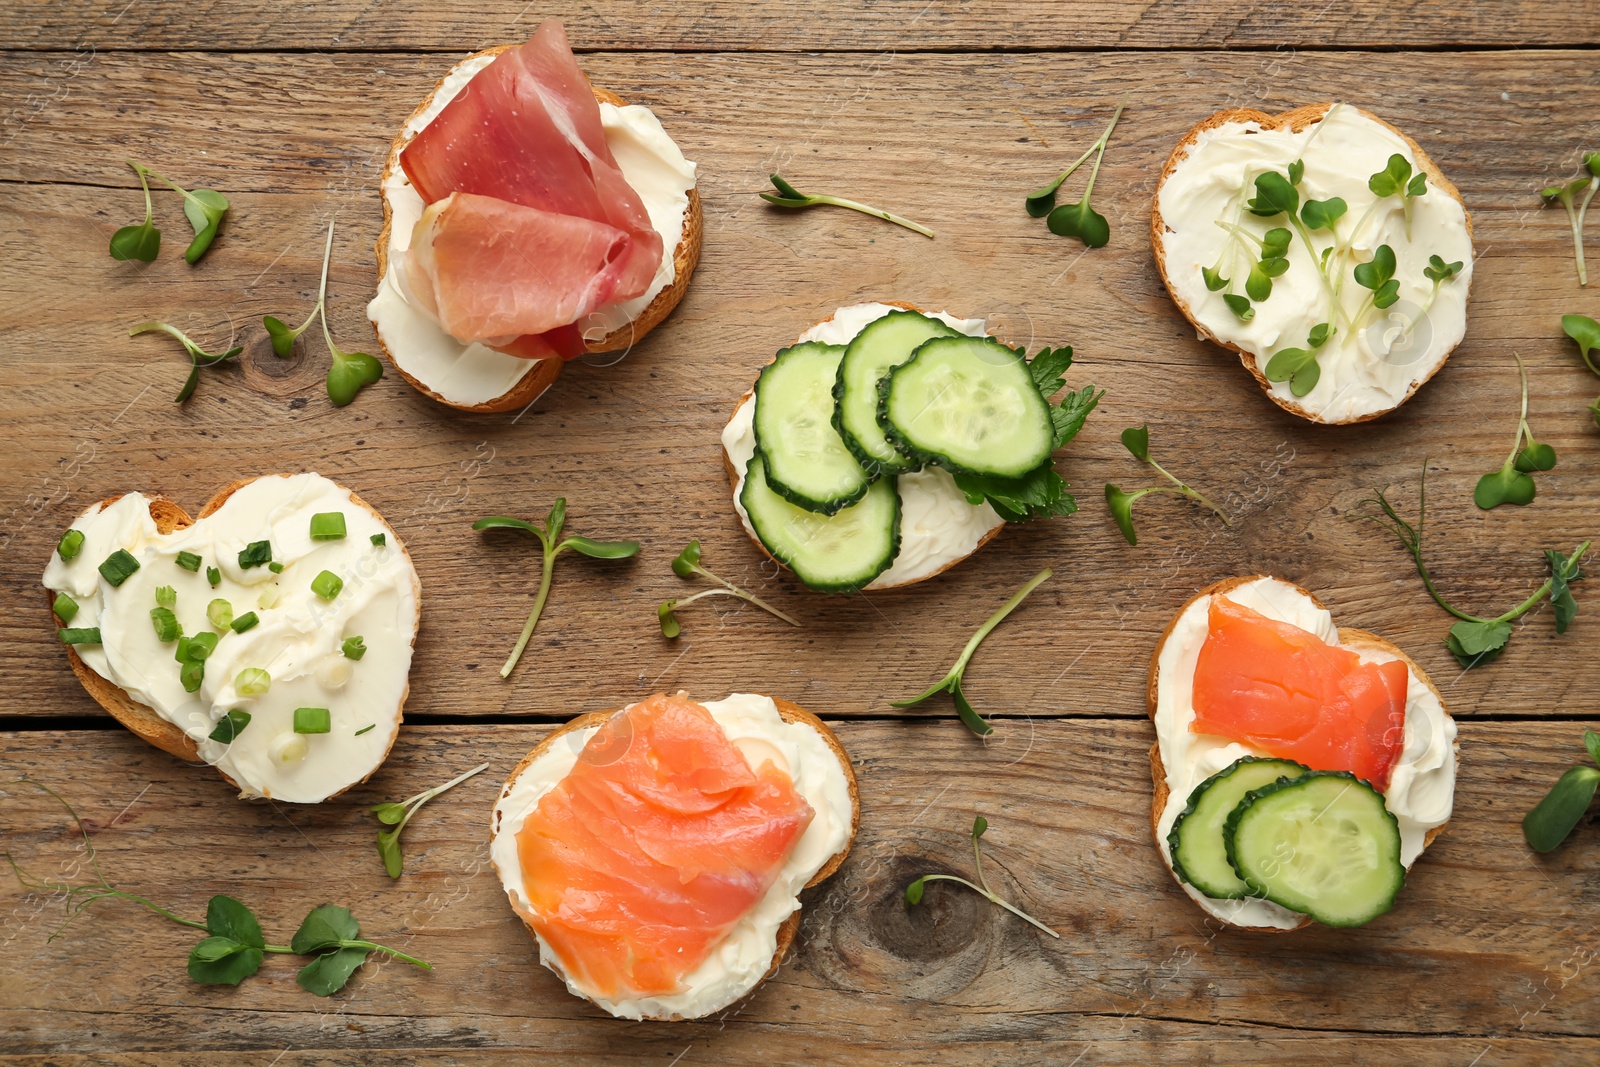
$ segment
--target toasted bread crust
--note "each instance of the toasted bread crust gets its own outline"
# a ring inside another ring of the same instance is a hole
[[[1146,699],[1148,717],[1154,722],[1157,712],[1160,655],[1180,619],[1192,604],[1204,597],[1225,593],[1268,575],[1247,575],[1218,581],[1198,591],[1173,613],[1152,654],[1147,675]],[[1383,651],[1406,663],[1411,672],[1439,698],[1441,709],[1446,707],[1442,694],[1421,667],[1402,650],[1390,642],[1370,632],[1353,628],[1339,628],[1340,645],[1351,648]],[[1160,820],[1170,795],[1158,737],[1151,745],[1149,758],[1153,787],[1150,822],[1158,853],[1176,880],[1171,863],[1161,848]],[[1304,916],[1295,928],[1280,928],[1228,925],[1236,929],[1268,933],[1287,933],[1309,926],[1313,920]],[[1447,822],[1425,832],[1424,851],[1446,829]],[[1324,611],[1328,609],[1316,596],[1295,584],[1295,589]]]
[[[1279,396],[1266,378],[1255,354],[1217,337],[1182,298],[1167,272],[1164,239],[1167,229],[1160,210],[1160,193],[1168,179],[1187,157],[1190,149],[1204,132],[1232,123],[1255,123],[1266,129],[1285,129],[1296,133],[1321,120],[1334,105],[1333,101],[1302,106],[1273,116],[1253,109],[1230,109],[1218,112],[1191,128],[1176,144],[1160,174],[1152,200],[1151,240],[1156,268],[1175,305],[1196,331],[1208,340],[1238,355],[1242,364],[1275,405],[1311,422],[1332,425],[1345,425],[1374,420],[1401,406],[1445,365],[1453,349],[1442,354],[1427,374],[1413,384],[1405,396],[1389,408],[1342,419],[1328,419],[1307,409],[1292,396]],[[1473,232],[1471,218],[1459,191],[1415,140],[1403,131],[1365,109],[1344,105],[1395,133],[1409,146],[1419,168],[1426,172],[1430,182],[1462,204],[1469,241]]]
[[[700,256],[703,239],[703,212],[697,188],[689,189],[683,233],[673,253],[675,277],[629,324],[585,346],[591,354],[629,349],[669,315],[684,296]],[[485,403],[467,405],[448,400],[405,371],[372,325],[385,358],[409,385],[438,402],[459,410],[476,413],[495,413],[517,410],[537,400],[557,379],[566,361],[559,359],[541,360],[506,393]],[[452,72],[447,71],[407,118],[393,140],[379,183],[384,220],[376,242],[377,275],[380,286],[387,274],[387,252],[392,230],[392,208],[382,190],[385,183],[400,168],[400,154],[414,136],[407,131],[412,122],[428,109]],[[591,91],[599,102],[625,107],[625,100],[608,90],[591,85]],[[455,64],[451,70],[478,57],[496,55],[518,45],[506,44],[479,51]]]
[[[155,747],[188,762],[201,762],[198,746],[183,731],[85,664],[73,646],[66,646],[70,667],[90,696],[122,725],[141,739]],[[150,498],[149,511],[159,533],[166,534],[185,528],[215,512],[237,491],[256,479],[235,480],[219,491],[192,518],[179,504],[165,497]],[[395,532],[375,509],[351,491],[350,502],[371,512],[392,536],[391,544],[398,546],[409,561],[409,556]],[[403,708],[409,693],[409,676],[402,692],[396,731],[374,771],[386,760],[398,735],[398,725],[403,722]],[[118,494],[102,500],[102,507],[109,507],[125,494]],[[369,775],[324,799],[330,799],[367,780]],[[236,781],[219,769],[218,773],[233,787],[239,788]],[[47,600],[53,605],[53,595],[46,589]],[[420,625],[420,591],[418,587],[417,598]],[[56,621],[51,607],[50,622],[55,627]]]
[[[838,760],[847,780],[852,812],[850,835],[844,846],[828,860],[806,884],[805,888],[812,888],[833,875],[849,855],[860,824],[859,788],[848,753],[831,729],[811,712],[787,700],[772,697],[780,716],[785,722],[800,723],[811,727],[828,746]],[[507,796],[520,776],[561,738],[572,733],[601,726],[620,709],[612,709],[579,716],[553,731],[521,760],[506,779],[491,817],[491,837],[500,832],[498,800]],[[797,909],[778,929],[776,947],[769,970],[740,999],[750,996],[779,969],[798,932],[801,921],[801,910]],[[654,1021],[690,1021],[688,1016],[656,1017]],[[519,915],[531,936],[536,936],[533,926],[527,919]],[[496,864],[496,872],[504,884],[504,878]]]
[[[967,559],[980,550],[1006,528],[1007,523],[1002,523],[986,533],[969,553],[948,562],[934,571],[913,580],[897,582],[873,587],[875,591],[907,587],[937,577]],[[733,493],[738,496],[741,473],[735,467],[724,448],[722,452],[723,463]],[[745,533],[759,551],[781,567],[787,569],[747,527]],[[929,314],[913,304],[897,301],[878,301],[888,306]],[[736,404],[727,421],[731,422],[741,408],[753,395],[753,388],[744,393]],[[830,320],[824,319],[816,325]],[[769,359],[768,364],[774,361]]]

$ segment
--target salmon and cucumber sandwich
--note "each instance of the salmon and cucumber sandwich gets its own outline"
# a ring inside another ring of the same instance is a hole
[[[420,616],[420,580],[405,547],[381,516],[351,491],[316,473],[262,476],[225,486],[193,518],[175,501],[134,491],[93,504],[74,520],[53,551],[43,577],[57,630],[72,669],[93,699],[138,737],[182,759],[212,765],[246,798],[317,804],[368,778],[384,760],[398,735]]]
[[[569,991],[617,1017],[668,1021],[700,1018],[741,1000],[777,969],[798,931],[802,891],[832,875],[847,857],[859,823],[859,800],[850,760],[834,734],[814,715],[787,701],[743,692],[703,703],[683,694],[656,694],[620,710],[583,715],[553,732],[515,768],[502,790],[492,815],[490,855],[513,909],[534,935],[541,962],[564,981]]]
[[[923,312],[909,305],[874,302],[840,308],[769,361],[720,434],[737,513],[756,545],[815,591],[842,592],[898,587],[930,578],[972,554],[1008,523],[1071,514],[1078,509],[1054,455],[1074,438],[1103,394],[1091,385],[1063,391],[1073,359],[1071,347],[1043,348],[1032,356],[987,334],[983,319]]]
[[[436,400],[465,411],[511,411],[532,402],[553,383],[565,362],[586,354],[625,351],[663,320],[681,299],[698,262],[703,229],[695,165],[687,159],[651,110],[591,84],[579,68],[560,20],[545,20],[527,43],[486,49],[455,64],[406,121],[392,144],[380,183],[385,221],[377,243],[379,287],[367,310],[383,350],[406,381]]]
[[[1151,660],[1147,698],[1157,737],[1150,754],[1154,791],[1151,818],[1158,849],[1187,895],[1210,915],[1238,927],[1283,931],[1317,922],[1331,926],[1361,926],[1391,909],[1412,865],[1451,817],[1457,768],[1456,728],[1436,687],[1406,653],[1372,633],[1338,626],[1312,594],[1279,578],[1255,576],[1218,582],[1192,598],[1171,621]]]

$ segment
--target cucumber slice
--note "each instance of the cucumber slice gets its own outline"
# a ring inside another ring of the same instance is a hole
[[[905,363],[891,369],[880,386],[879,424],[895,447],[917,462],[936,464],[954,473],[993,477],[1019,477],[1049,462],[1054,445],[1054,429],[1049,405],[1035,384],[1023,351],[1011,348],[994,339],[959,336],[925,341]]]
[[[792,503],[815,513],[832,514],[862,498],[872,481],[845,445],[833,423],[833,390],[845,347],[808,341],[782,350],[760,374],[755,387],[754,432],[757,446],[765,458],[767,486]]]
[[[1249,886],[1240,879],[1229,863],[1223,836],[1224,824],[1246,793],[1282,779],[1294,779],[1310,769],[1296,761],[1246,756],[1203,781],[1190,794],[1187,806],[1172,826],[1168,838],[1169,853],[1174,871],[1180,880],[1192,885],[1206,896],[1217,899],[1241,899],[1251,895]]]
[[[1375,788],[1346,771],[1311,771],[1295,779],[1281,780],[1247,793],[1225,823],[1224,836],[1229,862],[1254,894],[1331,926],[1359,926],[1390,910],[1405,878],[1398,823]]]
[[[840,364],[833,393],[836,401],[835,424],[844,442],[863,467],[873,474],[905,473],[917,469],[884,435],[878,421],[879,383],[891,368],[903,364],[922,343],[932,338],[960,336],[959,332],[939,320],[908,310],[895,310],[871,322],[850,343]]]
[[[900,545],[900,500],[894,479],[874,481],[860,501],[828,517],[796,506],[773,491],[767,482],[765,456],[757,449],[747,466],[740,501],[764,547],[809,587],[818,591],[853,592],[862,588],[891,566]]]

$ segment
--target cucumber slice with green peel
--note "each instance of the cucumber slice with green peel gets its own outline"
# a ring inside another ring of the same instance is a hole
[[[895,310],[869,323],[848,345],[838,371],[834,389],[836,427],[846,445],[863,467],[873,474],[905,473],[918,468],[885,437],[878,421],[879,383],[892,368],[904,363],[922,343],[933,338],[962,336],[943,322],[915,311]]]
[[[797,506],[823,514],[833,514],[862,498],[872,480],[850,452],[833,424],[834,408],[833,391],[845,347],[809,341],[781,350],[760,375],[755,386],[754,436],[765,461],[766,484],[775,492]]]
[[[1206,896],[1217,899],[1241,899],[1251,895],[1250,887],[1240,879],[1229,862],[1223,836],[1225,822],[1247,793],[1282,779],[1294,779],[1310,769],[1296,761],[1246,756],[1203,781],[1190,794],[1187,805],[1172,826],[1168,836],[1169,852],[1174,872],[1180,880],[1193,886]]]
[[[757,449],[747,465],[740,501],[760,541],[777,560],[791,569],[802,582],[814,590],[833,592],[855,592],[864,587],[891,566],[900,546],[900,500],[894,478],[873,481],[860,501],[828,516],[797,507],[772,490],[767,481],[765,456]]]
[[[879,423],[889,441],[903,453],[921,464],[935,464],[957,474],[1010,478],[1021,476],[1050,461],[1055,435],[1049,404],[1035,383],[1024,352],[993,339],[961,336],[926,340],[905,363],[891,369],[880,385]]]
[[[1228,859],[1252,894],[1331,926],[1359,926],[1388,911],[1405,880],[1398,823],[1380,794],[1368,783],[1345,771],[1311,771],[1297,778],[1278,781],[1247,793],[1223,826]]]

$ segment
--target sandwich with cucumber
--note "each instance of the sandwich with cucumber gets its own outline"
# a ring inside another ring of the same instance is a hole
[[[1193,597],[1170,622],[1151,660],[1146,699],[1157,736],[1150,753],[1154,790],[1151,819],[1158,851],[1188,896],[1211,916],[1238,927],[1284,932],[1317,923],[1341,927],[1362,925],[1391,910],[1412,865],[1450,819],[1457,767],[1456,728],[1436,687],[1407,654],[1373,633],[1335,626],[1328,611],[1308,591],[1275,577],[1253,576],[1219,582]]]
[[[1073,439],[1103,394],[1091,385],[1061,393],[1072,358],[1071,347],[1045,348],[1032,356],[987,334],[983,320],[925,313],[908,305],[873,302],[841,308],[772,358],[721,434],[736,510],[756,544],[813,590],[839,592],[899,587],[930,578],[970,555],[1008,523],[1074,513],[1077,504],[1055,465],[1055,452]]]

